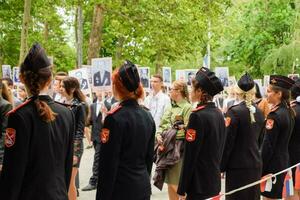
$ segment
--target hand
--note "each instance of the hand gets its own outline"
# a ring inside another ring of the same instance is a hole
[[[77,164],[79,159],[78,158],[77,156],[73,156],[73,165]]]
[[[162,144],[163,143],[162,136],[159,134],[157,134],[156,139],[158,143],[158,144]]]
[[[186,199],[185,196],[179,195],[177,196],[179,196],[179,200],[185,200]]]
[[[2,166],[4,165],[0,165],[0,173],[2,170]]]

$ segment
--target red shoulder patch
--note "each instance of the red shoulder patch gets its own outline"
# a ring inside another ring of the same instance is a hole
[[[273,128],[274,124],[274,120],[272,119],[267,119],[266,124],[265,126],[267,130],[271,130]]]
[[[196,130],[194,129],[188,129],[186,133],[186,140],[189,142],[193,142],[196,138]]]
[[[200,106],[196,108],[191,111],[194,112],[201,110],[205,108],[205,106]]]
[[[5,138],[5,146],[8,148],[12,147],[15,143],[16,135],[16,130],[12,128],[8,128],[6,129]]]
[[[18,106],[14,109],[10,111],[5,115],[8,116],[13,113],[14,113],[19,109],[23,107],[28,104],[28,103],[32,101],[32,99],[30,99],[26,101]]]
[[[109,140],[110,130],[106,128],[103,128],[100,134],[100,138],[102,143],[107,143]]]
[[[112,114],[116,112],[122,108],[122,107],[123,106],[119,105],[109,111],[107,114]]]

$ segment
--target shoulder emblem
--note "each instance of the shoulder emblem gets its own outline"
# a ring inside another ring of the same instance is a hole
[[[102,143],[107,143],[109,140],[110,130],[106,128],[103,128],[100,134],[100,139]]]
[[[109,111],[107,114],[112,114],[116,112],[122,108],[122,107],[123,106],[119,105]]]
[[[267,119],[265,127],[267,130],[271,130],[273,128],[274,124],[274,120],[272,119]]]
[[[32,99],[30,99],[26,101],[18,106],[14,109],[8,112],[7,112],[6,116],[8,116],[13,113],[14,113],[19,109],[23,107],[32,101]]]
[[[226,117],[225,120],[225,125],[226,127],[230,126],[231,122],[231,118],[230,117]]]
[[[200,106],[192,110],[192,112],[196,112],[205,108],[205,106]]]
[[[16,130],[12,128],[8,128],[6,129],[5,138],[5,146],[8,148],[12,147],[15,143],[16,135]]]
[[[188,142],[192,142],[195,141],[196,137],[196,130],[194,129],[188,129],[186,133],[186,139]]]

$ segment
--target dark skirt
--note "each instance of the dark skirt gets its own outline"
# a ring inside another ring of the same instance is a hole
[[[276,183],[272,185],[272,190],[269,192],[262,192],[261,195],[268,198],[277,199],[281,199],[282,197],[282,193],[284,184],[284,180],[286,173],[282,173],[284,174],[277,175],[276,179]],[[273,178],[272,180],[274,180]]]
[[[249,184],[259,180],[261,179],[261,171],[260,167],[255,169],[231,169],[226,171],[226,184],[225,188],[227,193],[228,192],[234,190],[238,188]],[[228,196],[226,196],[226,200],[260,200],[260,185],[256,185],[247,189],[237,192]]]

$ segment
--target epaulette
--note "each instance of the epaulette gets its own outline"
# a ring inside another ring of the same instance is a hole
[[[71,108],[77,105],[72,104],[68,104],[56,101],[54,102],[58,104],[59,104],[68,108]]]
[[[14,113],[19,109],[23,107],[32,101],[32,98],[31,98],[27,100],[26,101],[15,108],[7,113],[6,116],[9,116],[10,114]]]
[[[272,112],[276,111],[276,110],[280,107],[278,105],[274,107],[269,111]]]
[[[228,107],[227,110],[228,112],[228,110],[233,108],[234,107],[238,106],[240,103],[236,104],[235,104]]]
[[[122,107],[123,106],[119,105],[109,111],[107,114],[112,114],[116,112],[122,108]]]
[[[196,112],[205,108],[204,104],[203,106],[200,106],[192,110],[192,112]]]
[[[141,105],[140,106],[140,107],[147,111],[150,111],[149,108],[145,107],[147,106]]]

